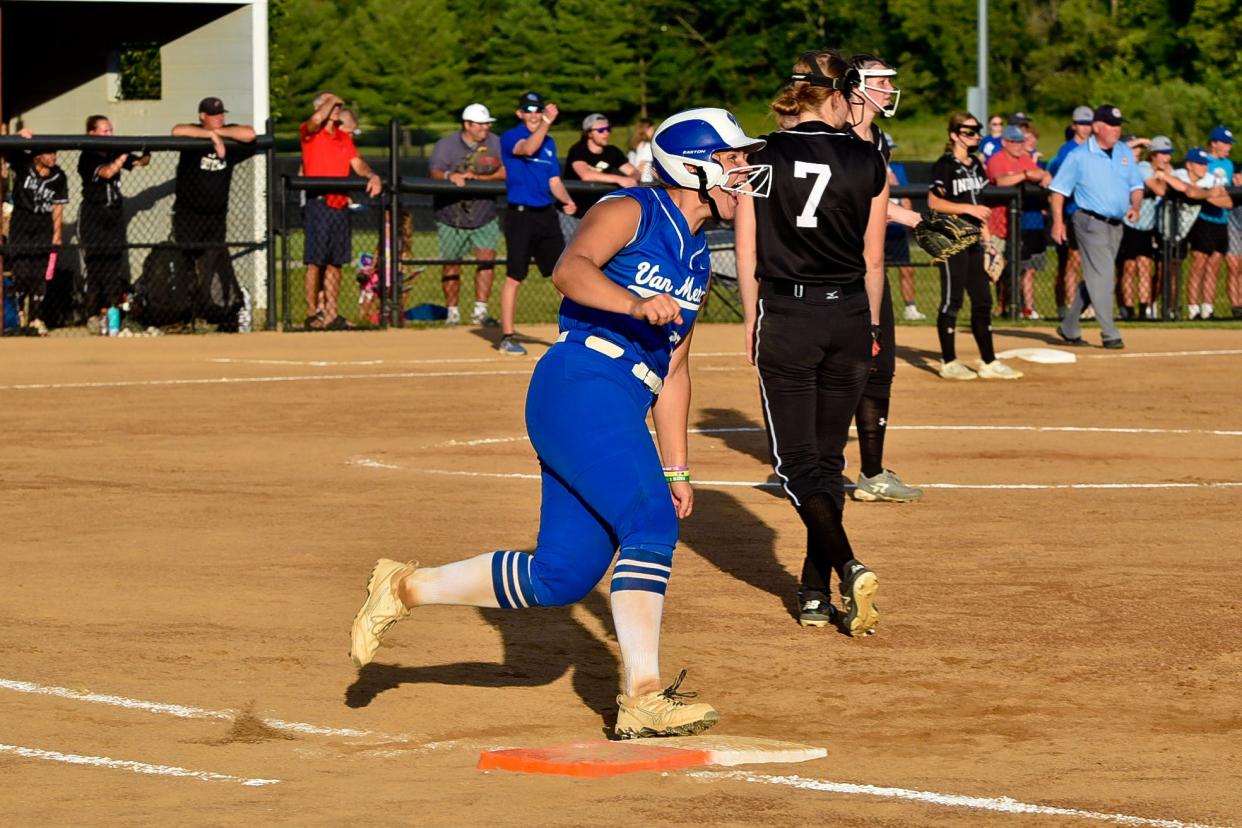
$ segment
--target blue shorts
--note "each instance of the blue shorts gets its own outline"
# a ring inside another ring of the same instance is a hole
[[[527,430],[540,461],[542,474],[542,501],[538,542],[532,566],[536,568],[543,589],[562,597],[585,595],[604,576],[618,548],[657,551],[670,557],[678,537],[678,521],[659,456],[647,426],[647,414],[655,397],[629,370],[631,363],[610,358],[568,341],[553,346],[535,367],[526,402]],[[563,603],[537,595],[540,604]]]
[[[340,266],[352,260],[351,228],[348,210],[329,207],[321,198],[311,198],[306,204],[304,217],[305,223],[303,264],[319,266]]]

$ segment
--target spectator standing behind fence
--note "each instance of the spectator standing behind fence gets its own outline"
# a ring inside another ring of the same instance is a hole
[[[1115,286],[1115,264],[1122,235],[1122,218],[1137,220],[1144,186],[1132,149],[1119,141],[1123,120],[1120,108],[1105,104],[1093,112],[1093,137],[1067,155],[1051,185],[1052,238],[1060,244],[1067,236],[1064,202],[1072,194],[1079,208],[1072,217],[1078,240],[1083,272],[1083,281],[1057,330],[1066,342],[1073,345],[1086,345],[1081,336],[1080,318],[1088,301],[1094,306],[1101,328],[1103,348],[1120,349],[1125,346],[1113,318],[1113,294]]]
[[[1078,206],[1072,197],[1065,201],[1064,212],[1066,223],[1067,237],[1065,243],[1057,243],[1058,260],[1054,294],[1059,318],[1063,318],[1068,304],[1076,289],[1081,269],[1081,264],[1075,227],[1070,219]],[[1047,165],[1048,171],[1055,177],[1068,154],[1083,144],[1091,137],[1094,112],[1089,106],[1078,106],[1073,111],[1065,142]]]
[[[500,234],[495,198],[453,194],[438,195],[433,200],[441,259],[462,259],[471,254],[483,263],[477,266],[475,281],[475,300],[471,316],[472,324],[494,328],[498,323],[487,314],[494,278],[494,265]],[[433,150],[430,165],[432,179],[449,181],[458,187],[464,187],[467,181],[497,181],[505,179],[506,173],[501,161],[500,139],[491,132],[492,118],[487,106],[473,102],[462,111],[462,128],[439,140]],[[447,310],[446,325],[460,324],[459,303],[462,267],[458,262],[442,266],[442,285]]]
[[[348,328],[350,324],[337,312],[341,282],[341,266],[352,259],[352,243],[348,209],[350,197],[343,193],[308,194],[306,206],[303,262],[306,266],[305,291],[308,314],[306,328],[312,330],[336,330]],[[343,100],[330,91],[322,91],[313,101],[314,113],[299,128],[303,170],[307,177],[347,178],[352,171],[367,179],[365,193],[374,199],[382,190],[382,181],[358,154],[351,132],[342,127]],[[320,290],[323,294],[322,310],[318,309]]]
[[[226,245],[228,208],[232,176],[237,164],[255,155],[255,131],[250,125],[225,123],[226,108],[219,97],[206,97],[198,103],[198,124],[178,124],[171,130],[174,137],[207,138],[210,142],[206,147],[180,151],[175,175],[175,196],[173,208],[173,240],[180,245],[190,245],[183,251],[201,278],[211,275],[202,272],[209,261],[219,268],[227,284],[236,285],[236,279]],[[226,148],[225,138],[239,143]]]
[[[527,350],[516,340],[514,324],[518,291],[528,272],[532,256],[544,277],[549,277],[565,246],[565,239],[553,210],[558,201],[564,214],[573,215],[577,207],[564,188],[555,142],[547,134],[560,111],[554,103],[546,103],[541,95],[528,91],[521,96],[516,114],[521,123],[501,135],[502,160],[505,167],[509,212],[506,219],[507,277],[501,292],[502,339],[498,345],[499,352],[510,355],[525,355]]]
[[[941,378],[971,381],[977,377],[1001,379],[1018,379],[1024,375],[996,358],[991,327],[991,285],[985,269],[982,241],[952,256],[941,264],[941,302],[937,318],[937,327],[942,353]],[[950,116],[945,153],[932,167],[928,201],[931,210],[962,216],[983,228],[986,237],[991,208],[979,203],[979,196],[987,182],[982,163],[974,154],[981,130],[980,122],[970,113],[960,112]],[[969,295],[971,305],[970,320],[971,330],[980,354],[977,373],[957,359],[955,341],[957,318],[962,306],[964,295]]]
[[[917,308],[914,280],[914,269],[910,263],[909,229],[899,222],[889,221],[887,225],[884,250],[886,263],[890,265],[896,263],[899,271],[899,283],[904,305],[903,319],[907,321],[921,321],[926,319],[926,315]],[[909,185],[909,179],[904,163],[888,160],[888,179],[890,187]],[[913,210],[912,199],[904,198],[890,198],[890,203]],[[890,134],[885,133],[884,137],[890,152],[898,146]]]
[[[18,152],[7,157],[14,176],[12,195],[13,207],[9,225],[8,245],[15,250],[4,261],[11,269],[13,280],[25,326],[39,335],[47,335],[48,329],[42,317],[43,305],[49,279],[54,269],[56,250],[62,243],[63,205],[69,202],[67,175],[56,165],[56,152],[52,150],[38,153]],[[30,129],[21,129],[18,134],[27,140],[34,137]]]
[[[636,186],[638,182],[638,171],[622,150],[610,143],[612,129],[608,118],[599,112],[587,116],[582,123],[582,137],[567,152],[564,179],[615,185],[624,188]],[[581,217],[600,199],[601,195],[578,195],[573,197],[576,207],[573,217],[563,214],[560,218],[562,229],[567,231],[567,237],[571,237]]]
[[[79,154],[78,171],[82,184],[82,204],[79,215],[78,234],[82,245],[85,270],[85,311],[89,314],[97,310],[120,305],[130,286],[126,230],[123,215],[123,199],[120,186],[123,171],[148,165],[151,157],[149,152],[86,149]],[[87,135],[108,137],[113,135],[113,125],[105,115],[90,115],[85,125]]]
[[[648,118],[640,118],[636,123],[630,139],[629,150],[627,154],[628,161],[637,171],[639,182],[643,184],[650,184],[655,180],[651,142],[654,132],[654,122]]]
[[[985,162],[1002,147],[1002,134],[1005,124],[1004,114],[994,114],[989,119],[988,126],[989,134],[980,141],[979,152]]]
[[[1187,294],[1189,318],[1207,320],[1213,317],[1217,278],[1222,261],[1229,248],[1228,225],[1228,211],[1232,206],[1232,201],[1222,204],[1209,198],[1191,229],[1188,239],[1191,251],[1191,267]],[[1211,132],[1206,150],[1207,176],[1213,178],[1211,182],[1197,181],[1204,189],[1232,184],[1235,166],[1229,156],[1234,140],[1232,130],[1219,125]]]
[[[1001,186],[1022,186],[1028,183],[1047,188],[1052,176],[1038,167],[1027,145],[1027,136],[1018,125],[1010,125],[1004,128],[1002,135],[1002,151],[993,155],[986,163],[986,172],[991,183]],[[1042,268],[1046,244],[1041,199],[1035,198],[1033,206],[1024,200],[1024,207],[1018,232],[1020,252],[1022,319],[1040,319],[1034,303],[1034,286],[1036,270]],[[1003,239],[1009,237],[1008,204],[992,208],[990,227],[992,234]],[[1018,297],[1008,297],[1006,278],[998,280],[998,291],[1002,296],[1002,307]]]
[[[1136,220],[1125,219],[1118,259],[1122,264],[1122,279],[1121,292],[1123,305],[1118,314],[1121,319],[1155,319],[1152,295],[1154,267],[1157,253],[1156,238],[1156,219],[1158,206],[1168,187],[1161,174],[1171,173],[1172,141],[1166,136],[1158,135],[1153,137],[1148,145],[1147,158],[1138,165],[1145,189]]]

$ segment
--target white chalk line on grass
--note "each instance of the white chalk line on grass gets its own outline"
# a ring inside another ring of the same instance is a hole
[[[32,759],[40,759],[70,764],[101,767],[123,770],[141,774],[189,778],[210,782],[230,782],[252,787],[272,785],[280,783],[279,779],[248,778],[206,771],[197,771],[175,766],[157,765],[128,760],[123,760],[106,757],[67,753],[0,743],[0,752]]]
[[[790,787],[809,791],[878,797],[905,800],[946,807],[965,808],[1011,814],[1029,814],[1071,817],[1146,828],[1217,828],[1207,824],[1091,811],[1026,803],[1007,797],[981,797],[860,784],[834,782],[807,778],[794,775],[778,776],[741,771],[697,771],[686,774],[692,778],[711,781],[730,780]]]
[[[0,679],[0,688],[17,692],[60,698],[186,718],[231,720],[238,716],[237,711],[227,710],[213,710],[189,706],[141,700],[114,695],[80,691],[64,687],[39,685],[31,682],[6,679]],[[334,728],[277,719],[261,719],[262,723],[274,729],[307,735],[345,737],[369,737],[395,741],[407,741],[406,737],[391,736],[350,728]]]
[[[1031,483],[970,484],[954,483],[914,483],[920,488],[975,490],[1097,490],[1101,489],[1122,490],[1137,489],[1142,490],[1177,489],[1232,488],[1242,487],[1242,482],[1220,481],[1216,482],[1158,482],[1142,483],[1120,482],[1045,484]],[[541,475],[533,473],[508,473],[426,468],[413,468],[409,471],[424,474],[481,478],[527,480],[539,480]],[[779,483],[764,481],[696,480],[692,482],[699,486],[710,487],[769,488],[780,487]],[[392,470],[401,470],[406,468],[396,464],[383,463],[369,458],[355,458],[348,461],[349,465]],[[845,489],[854,488],[853,484],[846,483]]]
[[[888,425],[886,431],[954,431],[1056,433],[1150,434],[1177,434],[1219,436],[1242,436],[1242,430],[1161,428],[1060,426],[992,425]],[[529,441],[529,435],[459,440],[455,439],[435,444],[431,447],[467,447]],[[689,428],[686,433],[695,434],[750,433],[764,433],[765,429],[755,426],[722,428]],[[856,431],[856,427],[851,426],[850,431]]]

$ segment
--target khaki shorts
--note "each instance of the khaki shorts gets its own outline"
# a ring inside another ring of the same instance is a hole
[[[498,220],[494,219],[477,228],[459,228],[441,223],[437,223],[440,259],[462,259],[475,258],[475,250],[489,250],[493,251],[497,249],[501,234]]]

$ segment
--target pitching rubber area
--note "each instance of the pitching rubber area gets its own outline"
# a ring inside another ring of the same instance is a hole
[[[700,738],[607,744],[620,669],[604,584],[578,606],[525,612],[442,607],[420,609],[391,629],[373,663],[358,671],[348,661],[349,629],[374,560],[388,556],[432,566],[498,549],[535,547],[539,472],[522,422],[529,371],[556,332],[531,327],[530,358],[503,357],[475,330],[119,339],[6,340],[0,344],[0,770],[4,824],[193,825],[339,824],[1009,826],[1113,824],[1169,827],[1242,825],[1242,543],[1242,330],[1126,329],[1126,351],[1078,350],[1075,364],[1020,363],[1021,381],[954,383],[937,378],[935,329],[903,326],[884,465],[927,493],[917,504],[848,503],[845,520],[857,555],[883,584],[879,634],[861,639],[797,625],[793,604],[806,536],[771,472],[757,386],[736,326],[701,326],[694,338],[690,457],[697,498],[676,553],[662,638],[662,669],[721,712],[721,722]],[[481,755],[590,743],[610,761],[657,761],[651,770],[590,778],[478,769]],[[1052,327],[997,330],[997,350],[1059,347]],[[957,336],[962,359],[975,360],[969,335]],[[739,743],[778,751],[741,757]],[[661,767],[670,751],[694,765]],[[857,448],[850,440],[848,474],[857,476]]]

